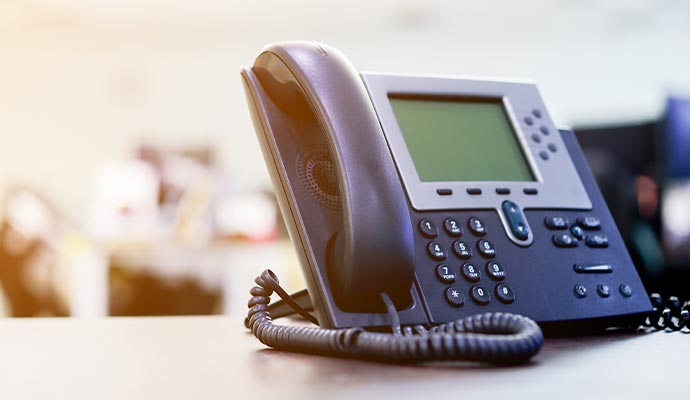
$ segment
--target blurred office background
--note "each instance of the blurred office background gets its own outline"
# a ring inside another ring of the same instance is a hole
[[[303,39],[325,42],[343,50],[360,70],[531,78],[537,81],[554,118],[565,126],[575,127],[641,272],[652,289],[688,294],[690,263],[690,100],[690,3],[679,0],[590,1],[586,0],[470,1],[323,1],[3,0],[0,9],[0,314],[10,316],[75,316],[243,313],[252,277],[265,267],[275,268],[290,289],[302,288],[301,274],[282,226],[245,102],[238,67],[250,64],[263,46],[273,41]]]

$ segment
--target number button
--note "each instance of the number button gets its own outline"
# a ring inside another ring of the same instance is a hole
[[[445,260],[447,256],[446,251],[438,242],[432,241],[427,246],[427,251],[430,257],[435,260],[440,261],[441,261]]]
[[[464,278],[470,282],[476,282],[480,280],[480,273],[476,266],[470,263],[466,263],[462,265],[462,269],[461,270],[464,277]]]
[[[463,233],[463,232],[462,228],[458,222],[458,221],[453,218],[447,218],[444,222],[444,226],[445,230],[450,236],[455,237],[460,237]]]
[[[489,241],[485,239],[484,239],[477,241],[477,248],[479,252],[483,257],[487,258],[491,258],[495,257],[496,253],[496,251],[494,245]]]
[[[515,300],[515,296],[513,291],[508,285],[502,284],[498,284],[495,289],[495,293],[497,297],[502,303],[509,304],[513,303]]]
[[[429,238],[434,238],[438,236],[438,230],[435,224],[427,219],[422,219],[419,223],[418,227],[421,234],[426,237]]]
[[[437,266],[436,270],[436,274],[439,280],[444,283],[452,283],[456,281],[456,276],[448,265],[442,264]]]
[[[474,217],[473,217],[469,219],[468,224],[469,229],[477,236],[482,236],[486,235],[487,231],[487,229],[483,221],[478,218]]]
[[[482,305],[486,305],[490,303],[491,299],[490,294],[483,288],[477,285],[476,285],[471,288],[471,296],[475,303]]]
[[[455,241],[453,244],[453,250],[457,257],[464,260],[470,259],[472,255],[472,252],[469,246],[465,242],[461,241]]]
[[[464,305],[465,300],[464,296],[460,290],[455,287],[450,287],[446,289],[445,294],[446,301],[451,305],[455,307],[460,307]]]
[[[486,271],[489,276],[496,281],[500,281],[504,279],[506,274],[504,269],[499,263],[491,261],[486,264]]]

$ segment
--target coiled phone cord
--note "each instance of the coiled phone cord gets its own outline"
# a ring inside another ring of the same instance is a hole
[[[270,296],[275,292],[294,310],[311,322],[316,323],[316,319],[293,300],[280,286],[276,276],[271,270],[266,270],[254,280],[257,285],[250,290],[249,310],[246,325],[263,344],[281,350],[294,351],[395,363],[416,363],[434,361],[472,361],[506,365],[522,364],[530,360],[541,349],[544,338],[540,327],[532,320],[523,316],[505,313],[489,313],[477,315],[427,329],[420,325],[412,327],[401,327],[397,313],[391,299],[385,294],[380,295],[389,313],[393,334],[367,331],[361,328],[331,329],[275,325],[269,313]]]
[[[685,328],[690,329],[690,301],[681,304],[680,298],[671,295],[665,302],[660,294],[654,293],[650,297],[653,307],[653,311],[645,321],[643,325],[660,330],[664,330],[669,329],[673,331],[679,331]]]

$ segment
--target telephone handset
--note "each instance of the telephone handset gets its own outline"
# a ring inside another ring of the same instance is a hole
[[[541,332],[531,319],[550,329],[595,328],[640,323],[653,308],[572,132],[557,131],[534,84],[528,82],[358,73],[341,52],[325,45],[302,41],[270,45],[256,59],[253,66],[242,70],[243,81],[254,124],[284,218],[304,272],[314,318],[280,288],[271,272],[262,274],[253,290],[248,325],[264,343],[281,348],[411,361],[456,357],[497,362],[524,362],[541,347]],[[268,298],[274,291],[303,315],[325,328],[298,332],[272,325]],[[394,334],[388,338],[364,329],[378,329],[392,325]],[[480,333],[468,341],[467,332]]]
[[[309,196],[291,189],[293,198],[282,199],[281,209],[288,212],[291,236],[310,241],[312,249],[323,254],[305,254],[302,263],[325,265],[318,280],[328,285],[341,309],[356,312],[383,312],[379,294],[384,291],[401,307],[410,305],[415,263],[412,232],[407,204],[376,114],[358,73],[340,52],[313,43],[270,47],[258,57],[252,69],[243,72],[246,84],[251,85],[257,112],[263,113],[260,124],[267,124],[264,128],[285,136],[262,138],[276,142],[268,144],[270,157],[286,160],[282,176],[278,177],[281,187],[307,185]],[[324,226],[313,230],[308,224],[320,223]],[[328,201],[317,201],[328,196]],[[255,102],[265,99],[261,105]]]

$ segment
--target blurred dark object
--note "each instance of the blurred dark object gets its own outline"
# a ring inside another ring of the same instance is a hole
[[[160,245],[150,249],[134,249],[118,251],[110,257],[109,278],[109,315],[116,316],[173,315],[197,315],[218,314],[222,313],[222,297],[223,269],[218,256],[210,249],[192,250],[180,247]]]
[[[142,316],[165,315],[197,315],[220,314],[222,297],[220,289],[208,289],[199,284],[198,280],[190,277],[164,278],[152,272],[120,267],[113,265],[109,270],[110,293],[109,316]]]
[[[0,224],[0,284],[9,306],[8,314],[17,317],[50,316],[65,316],[69,315],[65,291],[61,284],[65,281],[59,277],[57,254],[62,232],[61,221],[56,211],[45,199],[33,191],[22,187],[11,187],[5,192],[3,214]]]
[[[216,156],[214,150],[211,146],[185,147],[178,149],[173,149],[147,144],[139,146],[137,153],[137,158],[152,165],[160,177],[159,205],[177,205],[185,192],[199,174],[204,172],[214,165]]]
[[[608,204],[648,290],[668,295],[690,296],[690,101],[670,97],[664,114],[658,121],[647,121],[639,123],[580,128],[575,129],[578,138]],[[676,235],[669,235],[669,228],[674,228]]]
[[[664,175],[666,179],[673,180],[690,178],[690,99],[672,98],[668,99],[666,107],[666,113],[664,118],[661,122],[661,129],[664,133],[663,156]]]

